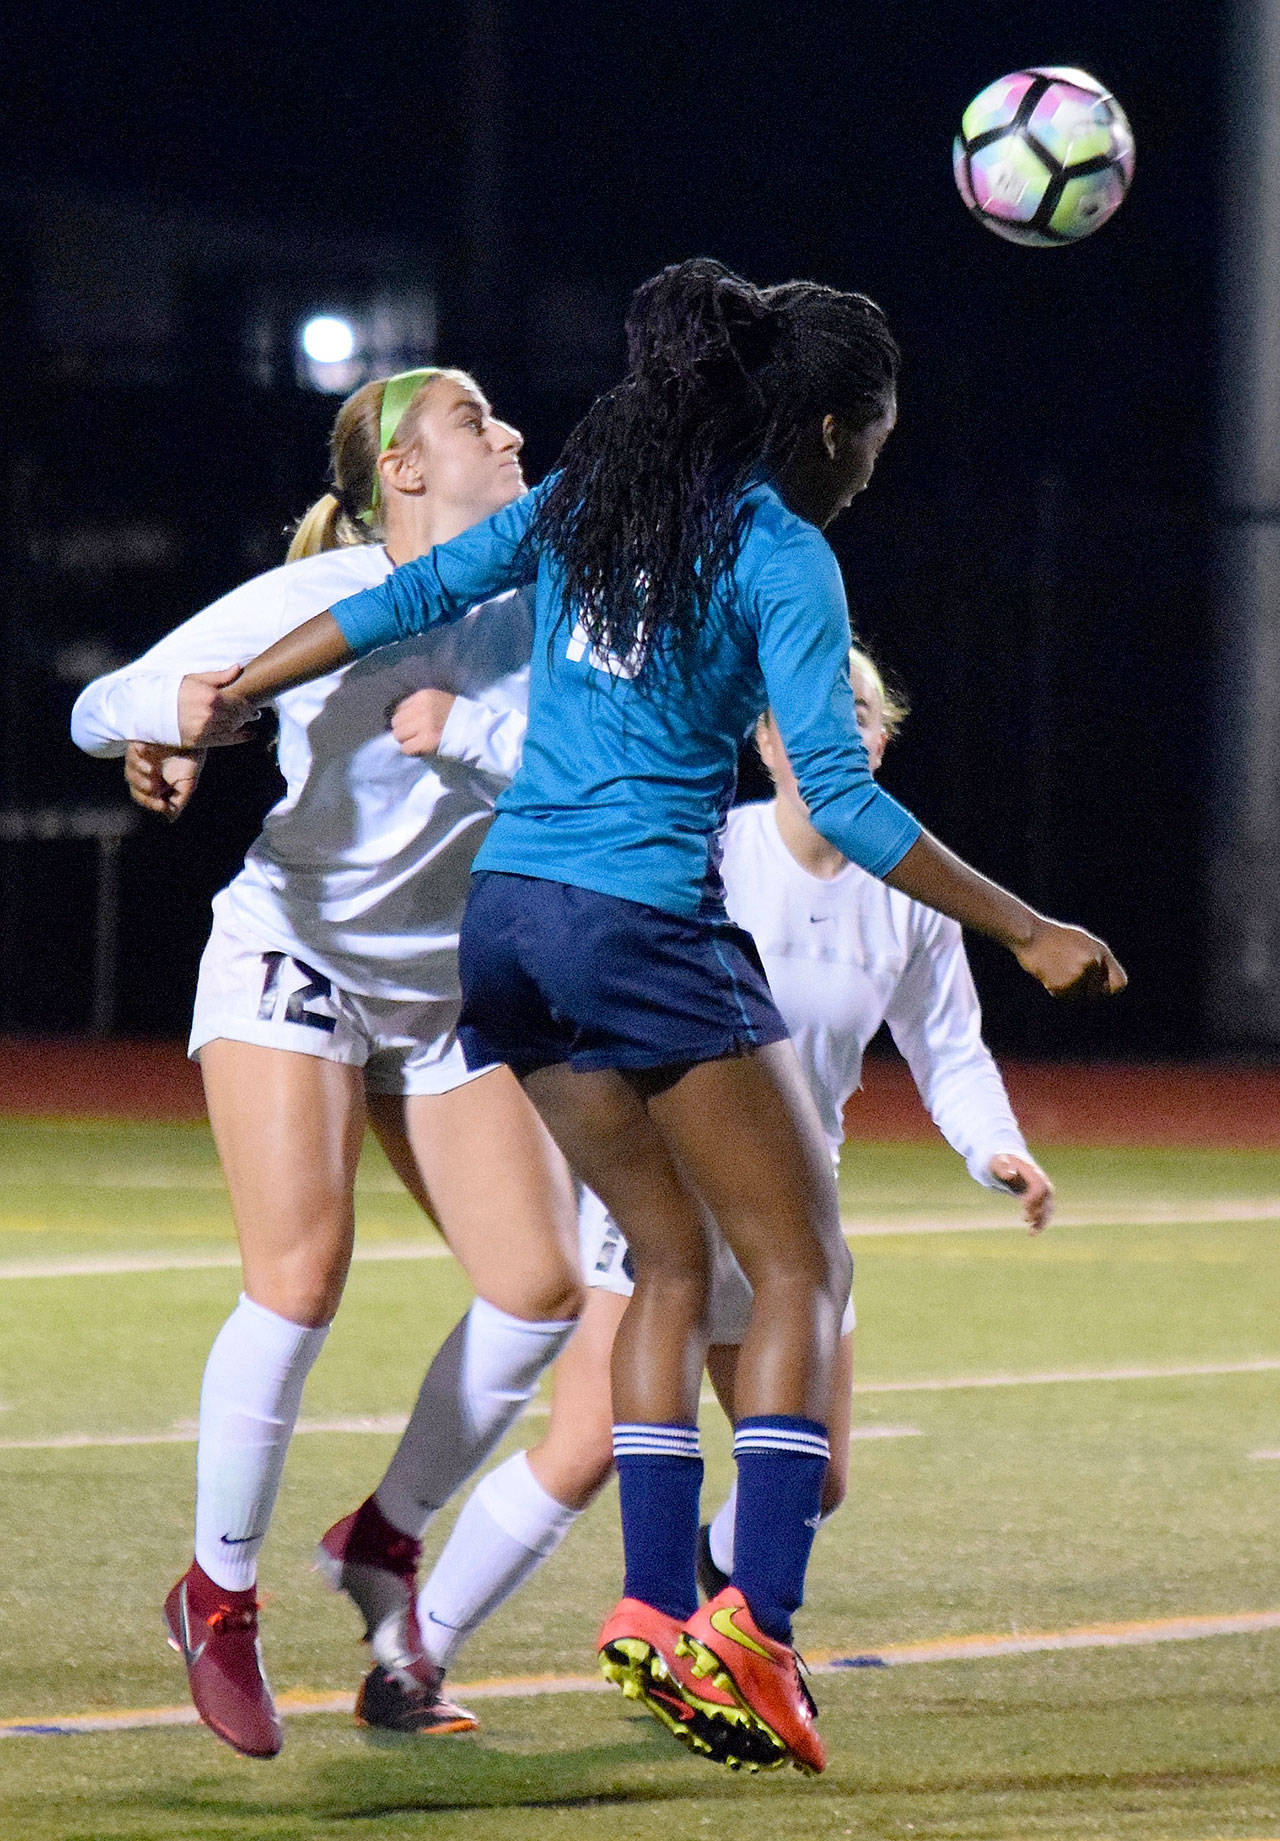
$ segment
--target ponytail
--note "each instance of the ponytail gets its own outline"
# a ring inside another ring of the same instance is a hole
[[[356,534],[349,520],[344,520],[340,500],[330,491],[317,500],[298,521],[293,531],[286,557],[286,562],[292,562],[349,544],[364,541],[364,536]],[[344,524],[352,534],[343,534]]]

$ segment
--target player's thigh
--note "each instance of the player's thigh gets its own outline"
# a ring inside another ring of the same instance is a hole
[[[516,1316],[552,1318],[574,1315],[580,1298],[575,1191],[566,1164],[510,1070],[499,1067],[442,1093],[404,1096],[369,1095],[369,1111],[376,1133],[405,1184],[434,1219],[480,1296]]]
[[[649,1102],[649,1111],[671,1152],[710,1211],[755,1289],[787,1272],[837,1293],[848,1288],[849,1263],[841,1232],[838,1203],[830,1159],[817,1112],[790,1042],[779,1042],[740,1056],[697,1064]]]
[[[337,1308],[352,1251],[354,1179],[365,1123],[362,1071],[344,1062],[220,1037],[202,1045],[200,1061],[215,1142],[228,1185],[240,1245],[246,1291],[257,1302],[295,1321],[326,1322]]]
[[[695,1419],[704,1354],[710,1266],[704,1207],[672,1159],[634,1084],[616,1070],[579,1071],[557,1063],[526,1076],[526,1089],[578,1175],[600,1197],[628,1241],[634,1269],[635,1289],[615,1338],[612,1365],[613,1410],[618,1420],[684,1424]]]
[[[611,1358],[616,1334],[627,1307],[626,1297],[597,1288],[590,1288],[576,1329],[553,1369],[551,1410],[545,1435],[529,1453],[529,1463],[541,1485],[559,1501],[573,1508],[584,1508],[606,1480],[612,1468]]]
[[[693,1266],[705,1277],[707,1261],[702,1209],[650,1117],[646,1101],[624,1074],[612,1069],[582,1071],[560,1063],[540,1068],[525,1078],[526,1091],[578,1177],[600,1198],[628,1241],[637,1271]]]

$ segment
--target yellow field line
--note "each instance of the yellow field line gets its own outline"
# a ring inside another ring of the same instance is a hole
[[[882,1646],[875,1651],[852,1656],[828,1649],[808,1657],[812,1672],[827,1674],[867,1667],[894,1667],[933,1662],[971,1660],[1074,1649],[1124,1647],[1258,1633],[1280,1628],[1280,1608],[1227,1614],[1190,1614],[1178,1618],[1094,1623],[1058,1631],[990,1633],[943,1637],[922,1642]],[[0,1738],[77,1734],[194,1725],[198,1718],[191,1705],[0,1718]],[[494,1678],[449,1688],[460,1701],[541,1696],[604,1691],[607,1685],[598,1675],[537,1675]],[[280,1694],[275,1703],[284,1716],[351,1713],[355,1701],[351,1693],[301,1688]]]
[[[890,1666],[937,1661],[962,1660],[1080,1648],[1121,1647],[1231,1635],[1250,1634],[1280,1628],[1280,1609],[1233,1614],[1197,1614],[1171,1619],[1127,1621],[1084,1625],[1061,1631],[1038,1631],[944,1637],[920,1643],[882,1646],[874,1652],[875,1662]],[[863,1658],[842,1658],[827,1650],[813,1657],[813,1667],[827,1672],[865,1664]]]

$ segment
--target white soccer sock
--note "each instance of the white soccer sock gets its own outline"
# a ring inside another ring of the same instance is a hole
[[[529,1321],[512,1316],[478,1297],[436,1355],[426,1375],[406,1431],[374,1496],[387,1521],[404,1533],[420,1539],[433,1515],[485,1460],[535,1391],[541,1373],[559,1352],[574,1327],[574,1321]]]
[[[243,1295],[216,1338],[205,1366],[200,1402],[197,1471],[195,1558],[213,1581],[229,1590],[248,1589],[255,1581],[257,1556],[269,1524],[305,1381],[328,1333],[328,1326],[309,1327],[287,1320]]]
[[[710,1524],[709,1541],[712,1560],[722,1573],[732,1575],[734,1551],[734,1532],[737,1497],[737,1483],[736,1478],[727,1497]]]
[[[417,1599],[418,1619],[426,1646],[436,1665],[446,1669],[467,1637],[488,1617],[554,1552],[580,1513],[552,1498],[535,1477],[525,1452],[521,1450],[484,1477],[467,1501],[439,1558]]]

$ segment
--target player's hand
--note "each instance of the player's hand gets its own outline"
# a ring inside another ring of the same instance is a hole
[[[124,771],[131,798],[143,808],[173,821],[182,813],[195,789],[205,759],[203,751],[175,751],[165,745],[132,741],[127,744],[124,760]]]
[[[260,711],[227,689],[241,674],[242,666],[233,666],[221,670],[187,674],[181,681],[178,696],[178,714],[180,741],[184,750],[236,744],[250,739]]]
[[[390,718],[390,729],[402,752],[409,756],[429,756],[438,752],[447,720],[456,699],[455,694],[432,688],[427,688],[411,693],[395,706]]]
[[[1047,1226],[1052,1218],[1054,1199],[1054,1186],[1044,1171],[1031,1160],[1007,1153],[1001,1153],[993,1157],[988,1167],[989,1173],[1001,1186],[1020,1199],[1023,1217],[1031,1234],[1038,1234]]]
[[[1081,928],[1037,916],[1036,928],[1028,942],[1013,949],[1019,962],[1053,996],[1090,997],[1114,995],[1124,989],[1128,981],[1124,969],[1104,942]]]

